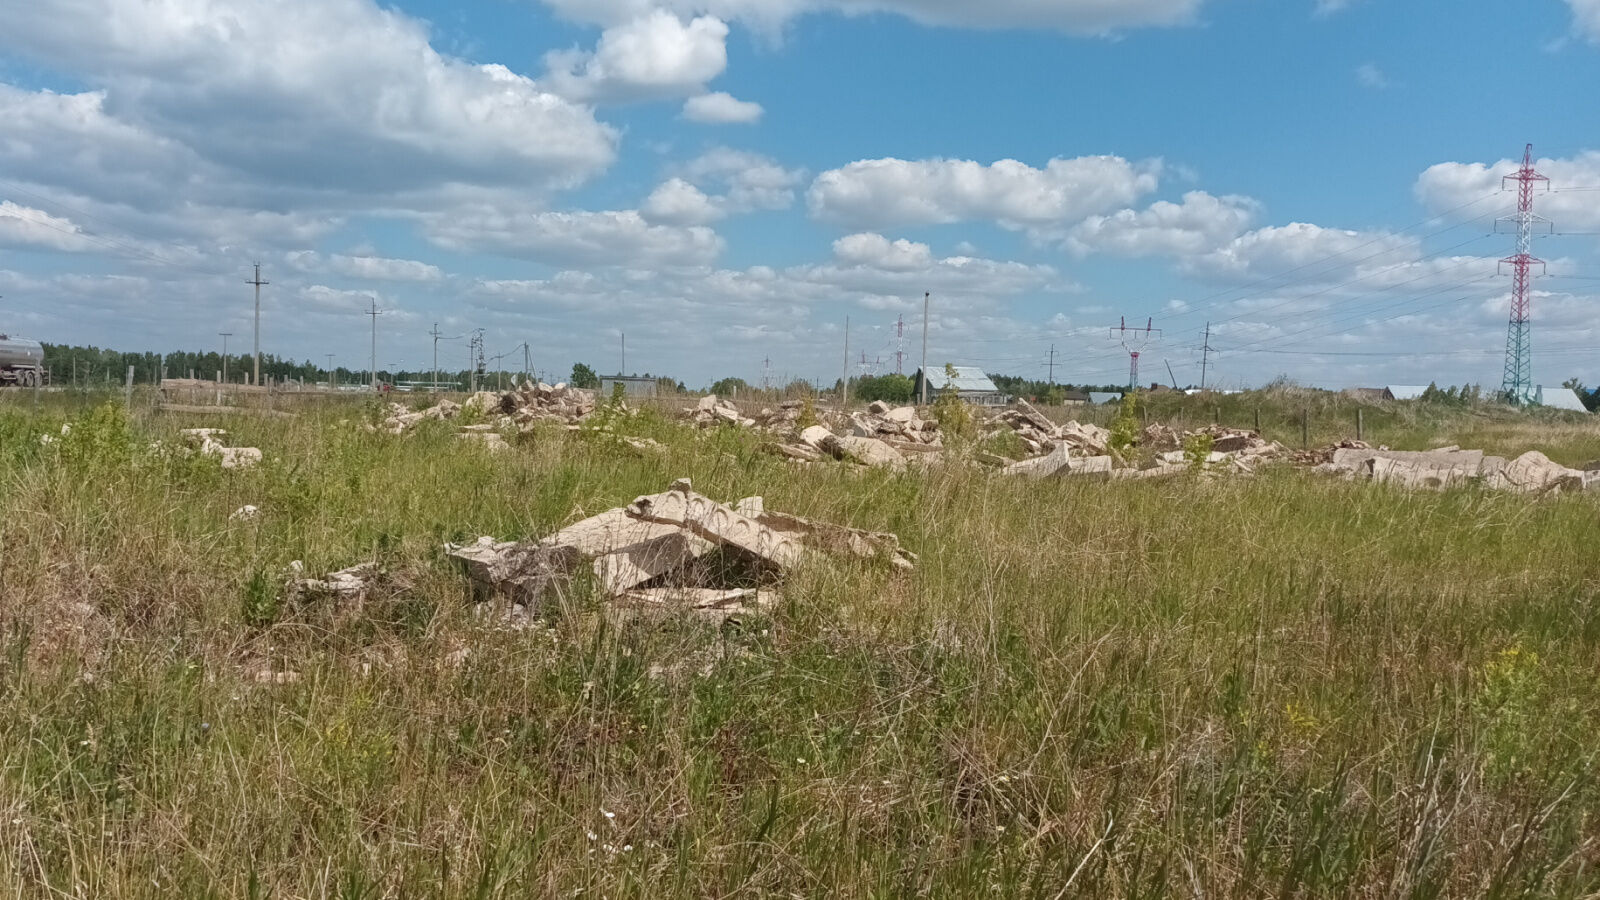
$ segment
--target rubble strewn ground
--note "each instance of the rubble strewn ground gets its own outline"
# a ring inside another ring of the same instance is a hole
[[[630,504],[583,520],[536,542],[497,542],[488,536],[466,546],[447,546],[447,554],[463,563],[481,598],[502,597],[516,607],[512,618],[525,619],[536,614],[547,598],[558,593],[587,566],[604,594],[615,602],[656,608],[672,606],[724,616],[769,605],[771,588],[812,551],[885,559],[898,569],[911,569],[916,557],[900,547],[897,536],[860,530],[767,510],[761,497],[750,497],[730,506],[694,492],[689,479],[679,479],[666,492],[638,497]]]
[[[219,440],[227,435],[226,430],[213,428],[183,429],[180,433],[190,447],[199,451],[201,455],[220,457],[222,467],[227,469],[248,468],[258,464],[263,458],[262,451],[257,448],[239,448],[226,446]]]
[[[1476,480],[1490,489],[1524,493],[1583,490],[1600,485],[1600,473],[1568,468],[1554,463],[1540,451],[1529,451],[1513,459],[1486,455],[1480,450],[1463,450],[1453,447],[1427,451],[1394,451],[1361,447],[1334,449],[1329,461],[1318,466],[1319,471],[1355,478],[1363,478],[1415,488],[1441,488]]]
[[[1252,475],[1267,463],[1281,462],[1335,474],[1423,488],[1440,487],[1473,479],[1493,489],[1526,492],[1580,490],[1600,483],[1600,475],[1558,466],[1534,450],[1512,461],[1450,447],[1421,453],[1392,451],[1349,440],[1319,449],[1292,451],[1249,430],[1211,425],[1181,432],[1163,424],[1149,424],[1118,452],[1112,448],[1112,432],[1101,426],[1071,421],[1058,425],[1026,401],[1019,400],[979,424],[981,441],[1006,436],[1022,447],[1023,459],[1008,459],[979,451],[968,457],[1000,467],[1007,474],[1031,478],[1087,476],[1122,479],[1158,478],[1198,470],[1214,475]],[[728,400],[710,394],[682,412],[685,420],[703,429],[726,426],[762,431],[772,436],[763,449],[801,464],[830,460],[897,470],[945,461],[948,443],[937,422],[915,407],[876,402],[848,414],[816,409],[803,401],[787,401],[749,416]],[[453,420],[465,414],[492,419],[487,423],[462,426],[459,438],[497,452],[510,449],[502,433],[549,421],[575,429],[597,410],[595,393],[561,384],[527,383],[503,393],[480,391],[459,405],[447,399],[418,412],[394,402],[377,430],[401,435],[425,420]],[[260,452],[220,448],[205,429],[191,429],[206,451],[224,454],[224,466],[250,464],[236,455]],[[662,446],[648,439],[626,436],[619,439],[640,452],[661,452]]]

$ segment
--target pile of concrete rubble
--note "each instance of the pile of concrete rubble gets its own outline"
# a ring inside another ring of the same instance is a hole
[[[746,417],[739,408],[729,401],[720,398],[713,393],[699,400],[695,407],[684,410],[686,417],[694,424],[702,428],[707,428],[725,424],[733,424],[748,428],[757,427],[758,423],[753,419]]]
[[[554,422],[566,425],[576,425],[594,412],[597,402],[595,392],[561,383],[552,386],[542,382],[527,382],[502,394],[483,392],[475,396],[484,397],[485,411],[497,411],[508,418],[518,427],[525,428],[539,422]]]
[[[566,386],[529,382],[506,392],[479,391],[460,404],[445,398],[424,410],[413,410],[398,402],[390,402],[381,423],[367,426],[368,430],[397,435],[406,434],[425,421],[452,421],[467,415],[490,420],[460,427],[458,437],[462,442],[476,443],[493,452],[510,450],[503,434],[514,429],[528,431],[540,422],[556,422],[574,429],[594,411],[596,402],[594,392]]]
[[[639,497],[630,504],[586,519],[536,542],[497,542],[488,536],[466,546],[447,545],[447,554],[463,563],[480,599],[500,598],[510,602],[507,618],[520,621],[538,615],[541,604],[558,593],[586,568],[615,606],[633,611],[683,609],[718,618],[770,606],[776,596],[771,589],[810,552],[828,552],[883,559],[901,569],[912,569],[916,557],[902,548],[896,535],[864,531],[767,510],[761,497],[751,497],[729,506],[694,492],[688,479],[679,479],[664,493]]]
[[[251,447],[227,447],[219,440],[227,435],[226,430],[213,428],[183,429],[180,433],[188,446],[196,450],[202,455],[220,457],[222,467],[228,469],[253,467],[264,458],[260,449]]]
[[[1328,461],[1317,466],[1317,470],[1350,478],[1363,478],[1414,488],[1439,489],[1476,480],[1489,489],[1525,493],[1579,491],[1600,486],[1600,472],[1576,470],[1556,464],[1539,451],[1529,451],[1513,459],[1485,455],[1482,450],[1463,450],[1454,446],[1425,451],[1399,451],[1350,447],[1334,449]]]

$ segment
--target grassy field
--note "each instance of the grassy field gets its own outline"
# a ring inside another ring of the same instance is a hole
[[[639,455],[594,434],[538,431],[499,457],[459,444],[443,425],[399,438],[360,431],[364,406],[281,419],[128,415],[93,398],[47,398],[37,409],[14,393],[0,402],[0,886],[9,896],[150,897],[1167,897],[1584,897],[1600,892],[1600,793],[1594,736],[1600,728],[1600,498],[1575,494],[1533,499],[1463,489],[1423,494],[1278,470],[1253,479],[1026,483],[967,466],[905,476],[833,465],[791,468],[736,430],[689,432],[650,414],[627,426],[668,446],[664,456]],[[722,501],[761,493],[768,507],[898,534],[922,559],[914,574],[871,561],[818,558],[791,577],[772,616],[720,628],[694,620],[612,625],[594,595],[568,595],[532,630],[496,629],[440,550],[445,540],[532,537],[662,488],[678,476]],[[1465,413],[1379,421],[1395,446],[1452,442],[1504,452],[1538,448],[1569,464],[1600,457],[1600,431],[1590,424]],[[280,589],[290,560],[318,573],[374,559],[388,574],[362,605],[291,604]],[[218,425],[267,455],[259,469],[231,472],[168,451],[179,427]],[[262,509],[253,523],[229,519],[245,503]]]

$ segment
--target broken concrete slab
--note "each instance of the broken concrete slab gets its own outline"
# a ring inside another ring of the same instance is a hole
[[[1540,493],[1548,491],[1578,491],[1586,488],[1587,480],[1584,472],[1556,464],[1539,451],[1529,451],[1505,464],[1505,466],[1485,480],[1491,487],[1527,493]]]
[[[825,552],[847,553],[864,558],[887,558],[895,567],[907,570],[914,569],[917,557],[901,546],[898,536],[890,533],[867,531],[781,512],[766,510],[762,496],[743,498],[734,507],[735,511],[799,542],[807,548]]]
[[[609,594],[617,594],[679,569],[715,548],[710,541],[684,530],[676,530],[673,534],[629,545],[595,559],[592,570],[603,589]]]
[[[802,557],[801,546],[796,542],[714,500],[694,492],[688,479],[680,479],[667,492],[639,497],[625,509],[628,516],[651,523],[683,527],[714,543],[730,545],[784,569],[797,565]]]
[[[536,609],[548,592],[566,582],[581,563],[583,556],[572,547],[531,545],[512,542],[496,542],[492,537],[481,537],[475,543],[463,546],[446,545],[446,554],[463,565],[472,584],[474,595],[482,599],[503,595],[516,604]]]
[[[290,599],[296,601],[320,597],[329,597],[340,600],[360,599],[366,594],[371,581],[378,571],[375,563],[364,563],[331,573],[321,578],[303,577],[304,563],[297,560],[290,563],[288,568],[289,576],[288,592]]]
[[[1397,484],[1409,488],[1438,489],[1465,482],[1479,475],[1479,463],[1461,464],[1438,460],[1402,459],[1380,456],[1369,460],[1372,480],[1380,482]]]
[[[829,429],[820,425],[813,425],[802,430],[797,438],[805,445],[821,452],[827,452],[826,443],[835,437]]]
[[[1006,474],[1023,476],[1033,478],[1043,478],[1053,476],[1070,464],[1071,448],[1067,443],[1060,443],[1046,455],[1027,459],[1007,465],[1003,470]]]
[[[852,461],[873,467],[902,468],[905,463],[904,457],[883,441],[872,438],[853,436],[842,437],[830,434],[829,439],[823,442],[822,449],[839,459]]]

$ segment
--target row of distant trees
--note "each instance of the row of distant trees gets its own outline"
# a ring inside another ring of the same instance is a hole
[[[219,352],[125,352],[92,346],[44,344],[45,365],[56,385],[121,385],[131,365],[137,383],[151,383],[163,377],[196,377],[211,379],[224,370],[224,359]],[[1015,376],[990,374],[990,378],[1006,394],[1048,404],[1060,404],[1068,391],[1120,391],[1121,385],[1056,384]],[[865,402],[909,403],[913,398],[913,377],[899,373],[850,379],[850,395]],[[762,391],[741,378],[728,377],[711,384],[710,391],[720,396],[770,396],[776,399],[796,399],[816,393],[816,387],[802,379]],[[329,377],[326,368],[309,360],[299,362],[263,352],[262,375],[275,381],[323,382]],[[1493,397],[1478,385],[1446,386],[1430,385],[1421,397],[1422,402],[1452,405],[1470,405]],[[254,365],[250,354],[229,354],[226,363],[229,383],[244,383]],[[433,371],[379,369],[379,380],[388,383],[433,381]],[[580,362],[574,365],[568,382],[575,387],[598,389],[601,377],[591,366]],[[1590,411],[1600,410],[1600,387],[1589,389],[1577,378],[1569,378],[1562,385],[1573,390]],[[371,377],[368,369],[337,366],[334,379],[341,384],[366,383]],[[490,386],[526,377],[525,373],[492,372],[479,375],[480,384]],[[439,380],[465,386],[470,383],[471,371],[458,369],[439,372]],[[664,377],[656,379],[662,392],[689,393],[683,382]],[[830,388],[837,392],[843,385],[837,380]]]

